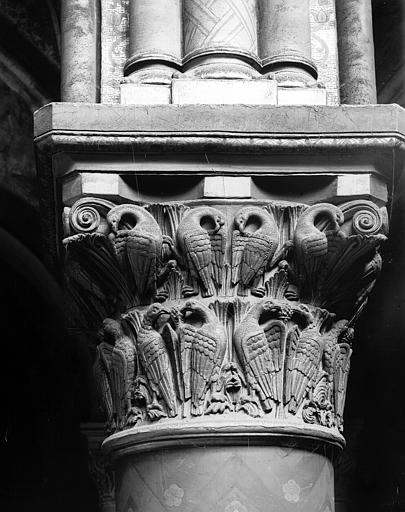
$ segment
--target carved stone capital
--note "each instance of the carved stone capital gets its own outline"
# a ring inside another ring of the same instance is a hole
[[[157,204],[115,204],[94,198],[80,199],[65,214],[65,265],[67,286],[79,307],[87,328],[99,329],[99,342],[94,367],[94,373],[111,435],[105,445],[122,453],[131,437],[142,451],[151,441],[170,445],[179,435],[185,442],[199,436],[206,438],[205,426],[220,437],[278,435],[320,439],[342,445],[343,414],[355,321],[362,310],[381,268],[380,246],[386,240],[387,226],[386,210],[366,200],[351,201],[338,206],[328,203],[306,204],[247,201],[231,204],[202,205],[197,202]]]

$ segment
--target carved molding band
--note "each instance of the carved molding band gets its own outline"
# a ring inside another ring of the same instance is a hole
[[[314,205],[275,203],[204,206],[185,204],[115,205],[92,198],[79,200],[66,214],[65,263],[67,285],[88,328],[100,329],[94,373],[110,431],[168,421],[216,415],[242,415],[276,422],[285,421],[308,426],[317,425],[338,433],[343,428],[343,414],[353,335],[353,325],[364,306],[381,268],[380,244],[386,239],[387,227],[386,211],[367,201],[352,201],[339,206],[323,203]]]

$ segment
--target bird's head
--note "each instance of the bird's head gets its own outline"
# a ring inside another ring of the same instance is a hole
[[[337,227],[340,227],[344,222],[344,215],[342,211],[338,208],[335,214],[335,221],[337,225]]]
[[[184,315],[185,313],[195,311],[199,309],[199,303],[195,300],[188,300],[183,306],[180,310],[180,312]]]
[[[146,313],[144,318],[144,322],[145,322],[149,325],[153,326],[157,321],[158,319],[164,315],[168,315],[169,318],[170,314],[170,311],[161,304],[159,303],[155,303],[150,306],[150,307]]]
[[[248,216],[245,212],[240,212],[240,213],[236,215],[234,222],[237,229],[242,233],[243,233],[247,222]]]
[[[107,217],[107,220],[110,226],[113,233],[117,233],[119,224],[121,218],[121,214],[117,212],[110,212]]]
[[[117,321],[111,318],[107,318],[103,320],[102,329],[102,334],[103,340],[110,344],[114,344],[117,338],[121,337],[122,333],[122,329],[121,324]]]
[[[221,215],[216,215],[214,219],[215,223],[215,231],[219,231],[224,224],[225,224],[225,220],[223,216]]]

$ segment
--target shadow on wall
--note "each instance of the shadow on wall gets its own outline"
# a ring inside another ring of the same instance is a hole
[[[38,511],[95,511],[96,496],[87,474],[86,449],[81,439],[79,430],[81,370],[74,341],[68,338],[64,325],[63,302],[59,286],[41,262],[41,243],[39,219],[34,209],[19,198],[0,188],[0,290],[1,308],[2,370],[0,374],[0,400],[2,412],[0,416],[0,458],[5,475],[0,482],[0,510],[18,512],[23,510]]]

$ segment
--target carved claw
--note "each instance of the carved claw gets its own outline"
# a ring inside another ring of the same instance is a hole
[[[126,417],[125,424],[126,427],[130,427],[134,426],[140,421],[143,419],[143,412],[140,408],[136,407],[131,407],[128,412]]]
[[[147,414],[148,416],[152,421],[157,420],[164,417],[167,417],[167,415],[164,411],[162,406],[158,403],[155,400],[154,402],[147,406]]]
[[[231,407],[227,398],[224,394],[220,393],[213,393],[210,400],[209,405],[206,411],[207,414],[222,414],[227,412],[231,412]]]
[[[262,416],[260,410],[259,403],[254,397],[249,396],[245,396],[241,398],[239,403],[236,409],[236,412],[243,412],[254,418]]]

